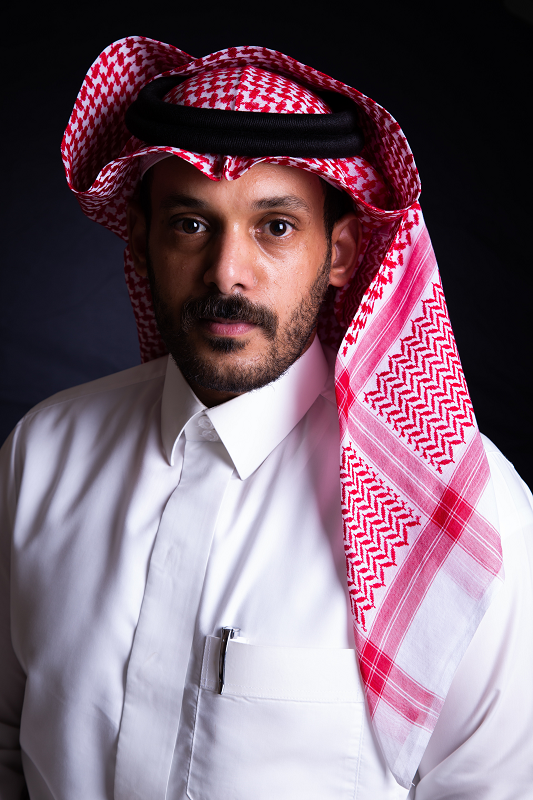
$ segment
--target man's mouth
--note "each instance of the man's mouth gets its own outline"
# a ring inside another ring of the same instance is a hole
[[[181,327],[185,333],[198,326],[208,335],[222,339],[238,338],[251,333],[259,327],[264,335],[271,340],[275,339],[278,323],[277,315],[270,309],[263,305],[254,304],[241,294],[228,296],[212,295],[206,298],[192,299],[186,301],[182,307],[181,318]]]
[[[238,336],[247,334],[254,330],[258,325],[247,321],[235,320],[217,317],[201,318],[202,324],[210,334],[217,336]]]

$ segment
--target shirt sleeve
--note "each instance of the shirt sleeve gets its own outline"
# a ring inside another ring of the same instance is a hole
[[[13,439],[12,433],[0,451],[0,797],[4,800],[20,800],[28,796],[22,768],[19,733],[26,677],[13,648],[11,627],[10,587],[11,537],[16,506],[16,488]]]
[[[533,789],[533,499],[530,491],[501,453],[484,437],[498,509],[504,563],[505,579],[494,598],[460,664],[418,771],[419,782],[414,795],[418,800],[525,800],[532,797]]]

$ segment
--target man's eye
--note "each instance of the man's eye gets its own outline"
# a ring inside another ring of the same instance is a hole
[[[283,220],[272,220],[268,225],[268,229],[270,234],[278,237],[282,237],[287,233],[291,231],[292,227],[289,223]]]
[[[176,227],[181,231],[187,234],[194,234],[206,231],[206,226],[197,220],[190,218],[185,218],[180,220],[179,220]]]

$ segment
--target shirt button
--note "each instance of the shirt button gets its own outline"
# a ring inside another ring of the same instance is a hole
[[[205,431],[212,431],[214,426],[208,417],[204,415],[203,415],[198,418],[198,426]]]
[[[208,430],[206,429],[201,431],[202,437],[209,441],[218,441],[219,439],[218,435],[217,434],[214,430]]]

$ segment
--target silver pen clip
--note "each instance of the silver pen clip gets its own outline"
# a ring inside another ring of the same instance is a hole
[[[222,695],[225,682],[225,666],[227,649],[229,640],[233,638],[240,633],[240,629],[232,627],[223,627],[221,630],[221,640],[219,660],[219,678],[218,693]]]

